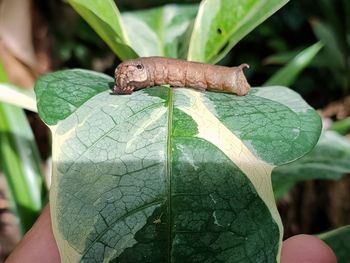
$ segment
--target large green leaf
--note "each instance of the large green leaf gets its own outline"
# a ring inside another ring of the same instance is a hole
[[[284,87],[253,88],[247,96],[240,97],[230,94],[197,91],[181,88],[155,87],[139,91],[129,95],[111,95],[109,88],[114,79],[81,69],[54,73],[43,77],[36,84],[39,114],[45,122],[49,124],[53,134],[53,180],[50,195],[54,233],[64,262],[90,261],[103,262],[220,262],[246,261],[274,262],[278,260],[283,231],[273,195],[270,175],[274,166],[295,160],[310,150],[316,143],[319,136],[321,124],[318,114],[304,102],[298,94]]]
[[[339,180],[343,175],[350,173],[350,141],[346,138],[334,132],[327,131],[322,134],[318,143],[312,151],[300,159],[292,163],[280,166],[274,169],[272,176],[273,187],[276,199],[280,198],[298,182],[303,181],[317,179]]]
[[[125,31],[121,22],[120,15],[119,11],[115,4],[113,0],[67,0],[71,5],[90,25],[100,36],[120,59],[124,60],[129,58],[133,58],[138,57],[134,50],[130,48],[129,41],[125,35]]]
[[[232,48],[240,40],[257,26],[288,2],[288,0],[248,0],[244,1],[238,0],[205,0],[201,3],[195,23],[190,45],[188,56],[189,60],[204,62],[215,63],[224,57]]]
[[[338,263],[346,263],[350,262],[350,225],[346,225],[348,226],[341,227],[337,229],[318,235],[319,239],[320,238],[328,244],[336,254],[337,260]]]
[[[122,19],[132,48],[137,52],[139,56],[162,56],[178,58],[177,57],[185,56],[188,48],[186,38],[189,35],[185,33],[190,30],[198,9],[198,5],[169,5],[165,6],[144,11],[128,12],[122,14]]]

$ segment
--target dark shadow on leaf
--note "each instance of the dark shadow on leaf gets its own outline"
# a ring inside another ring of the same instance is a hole
[[[260,198],[249,180],[229,161],[224,158],[214,162],[199,162],[173,161],[171,175],[167,175],[166,165],[158,160],[138,160],[125,162],[77,163],[57,163],[53,166],[58,168],[58,181],[57,218],[59,231],[72,247],[83,254],[82,260],[93,260],[101,262],[107,258],[113,258],[110,262],[124,263],[129,262],[226,262],[241,261],[247,258],[259,258],[264,262],[272,262],[276,257],[279,241],[279,231],[277,225],[271,218],[269,210]]]

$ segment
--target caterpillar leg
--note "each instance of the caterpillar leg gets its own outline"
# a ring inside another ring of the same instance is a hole
[[[204,92],[208,89],[206,87],[202,86],[197,86],[192,88],[201,92]]]
[[[132,86],[120,87],[114,86],[113,91],[113,93],[119,94],[123,94],[125,95],[133,93],[134,89],[134,87]]]

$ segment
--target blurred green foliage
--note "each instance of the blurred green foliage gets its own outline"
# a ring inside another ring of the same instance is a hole
[[[264,82],[269,78],[293,57],[302,50],[318,41],[322,41],[324,47],[313,61],[300,76],[291,86],[316,108],[321,107],[332,101],[350,93],[349,86],[349,79],[350,73],[348,65],[342,61],[350,61],[349,53],[350,49],[349,37],[350,31],[350,27],[346,26],[349,22],[350,12],[349,8],[350,4],[349,0],[326,0],[318,1],[317,4],[309,1],[295,0],[289,2],[283,9],[260,26],[237,45],[231,55],[231,59],[239,61],[246,60],[252,65],[252,69],[251,76],[253,85],[259,85]]]
[[[41,161],[33,133],[25,114],[24,110],[15,106],[0,102],[0,163],[1,171],[5,176],[9,189],[7,196],[11,203],[11,207],[17,216],[21,234],[23,234],[29,230],[39,215],[46,201],[46,196],[47,192],[44,183],[44,179],[41,168]],[[0,84],[8,84],[8,78],[1,61],[0,63]]]
[[[246,72],[253,86],[260,86],[301,51],[321,40],[324,47],[294,82],[291,87],[299,93],[313,106],[317,108],[322,107],[331,101],[350,93],[349,85],[350,73],[349,68],[350,54],[349,31],[350,3],[346,0],[319,0],[317,5],[309,1],[292,0],[282,9],[241,40],[229,54],[218,63],[223,64],[238,64],[246,62],[250,64],[252,68]],[[44,7],[49,10],[48,15],[55,40],[57,50],[56,54],[59,68],[70,68],[75,67],[90,68],[112,74],[115,66],[119,63],[118,59],[95,32],[67,5],[57,1],[54,5]],[[137,0],[115,0],[121,12],[138,10],[170,3],[188,4],[201,2],[194,0],[171,1],[163,0],[141,1]]]

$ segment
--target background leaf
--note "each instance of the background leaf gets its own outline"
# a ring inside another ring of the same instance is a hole
[[[316,35],[318,36],[321,41],[325,44],[326,48],[325,48],[327,52],[333,56],[333,60],[328,62],[331,64],[336,68],[339,69],[343,67],[344,67],[345,63],[344,58],[341,52],[341,48],[337,40],[337,36],[336,36],[334,31],[333,31],[325,24],[321,22],[316,20],[312,20],[311,22]]]
[[[307,67],[323,46],[322,42],[318,42],[313,45],[307,48],[301,52],[296,56],[285,66],[275,73],[270,79],[265,82],[264,86],[279,85],[283,85],[288,86],[294,83],[294,82],[305,67]]]
[[[320,238],[328,244],[336,254],[338,263],[344,263],[349,262],[350,258],[349,252],[350,246],[350,227],[349,225],[318,235],[319,239]]]
[[[288,0],[249,0],[245,1],[231,0],[204,0],[201,4],[196,19],[193,32],[191,39],[188,56],[188,60],[212,63],[216,63],[226,55],[232,48],[240,40],[252,30],[288,2]]]
[[[150,262],[200,262],[205,259],[226,262],[258,257],[267,262],[277,261],[282,237],[281,224],[272,192],[270,174],[274,166],[295,160],[310,150],[317,142],[321,125],[319,116],[295,93],[283,87],[255,88],[246,96],[210,92],[204,93],[188,89],[175,89],[156,87],[139,91],[127,96],[112,96],[107,88],[111,79],[102,77],[99,81],[81,81],[96,77],[92,72],[74,70],[64,72],[67,82],[56,77],[60,72],[45,76],[37,82],[36,89],[39,104],[45,102],[43,96],[57,102],[60,112],[51,107],[38,107],[39,113],[45,122],[55,124],[51,127],[53,134],[53,180],[50,195],[55,236],[60,248],[62,261],[95,260],[115,260],[137,262],[145,259]],[[72,95],[66,91],[72,84],[77,95],[93,90],[72,109],[67,101],[71,100]]]
[[[167,6],[142,11],[126,12],[122,14],[122,20],[132,47],[141,57],[146,56],[161,56],[177,58],[185,55],[184,52],[188,48],[185,44],[189,42],[186,38],[186,31],[190,29],[194,19],[197,13],[198,5],[165,5]]]
[[[276,199],[280,198],[298,182],[315,179],[321,179],[338,180],[346,174],[350,173],[350,144],[349,140],[332,131],[327,131],[322,134],[318,143],[312,151],[300,159],[292,163],[280,166],[274,169],[272,174],[273,188]]]
[[[335,131],[340,134],[345,135],[350,132],[350,117],[348,117],[343,119],[332,123],[331,127],[329,129],[333,131]]]
[[[44,186],[42,174],[40,166],[40,159],[32,132],[23,110],[13,106],[0,103],[0,157],[1,166],[4,172],[15,205],[14,210],[17,214],[20,221],[19,223],[22,234],[29,230],[42,210],[46,192]]]
[[[347,51],[349,47],[346,45],[349,45],[345,39],[344,35],[338,35],[338,28],[332,28],[331,23],[330,24],[314,19],[310,21],[315,34],[322,42],[325,46],[324,53],[327,60],[327,65],[329,69],[333,74],[335,79],[341,86],[343,90],[343,94],[345,94],[349,91],[350,79],[348,72],[349,72],[348,53]],[[327,0],[323,2],[328,2]]]
[[[0,101],[18,106],[18,107],[29,110],[35,112],[37,112],[35,95],[33,91],[34,90],[25,90],[18,88],[15,86],[8,83],[0,83]]]
[[[13,208],[19,219],[19,224],[22,234],[29,230],[42,210],[46,194],[46,190],[44,186],[40,163],[41,162],[32,132],[31,128],[25,115],[23,110],[14,106],[3,103],[0,103],[0,166],[4,173],[10,190],[10,197]],[[5,83],[0,85],[7,85],[7,76],[0,62],[0,83]]]
[[[72,6],[90,25],[100,36],[120,59],[123,60],[138,57],[134,50],[130,48],[128,39],[126,37],[120,18],[120,14],[118,9],[113,0],[67,0]]]

